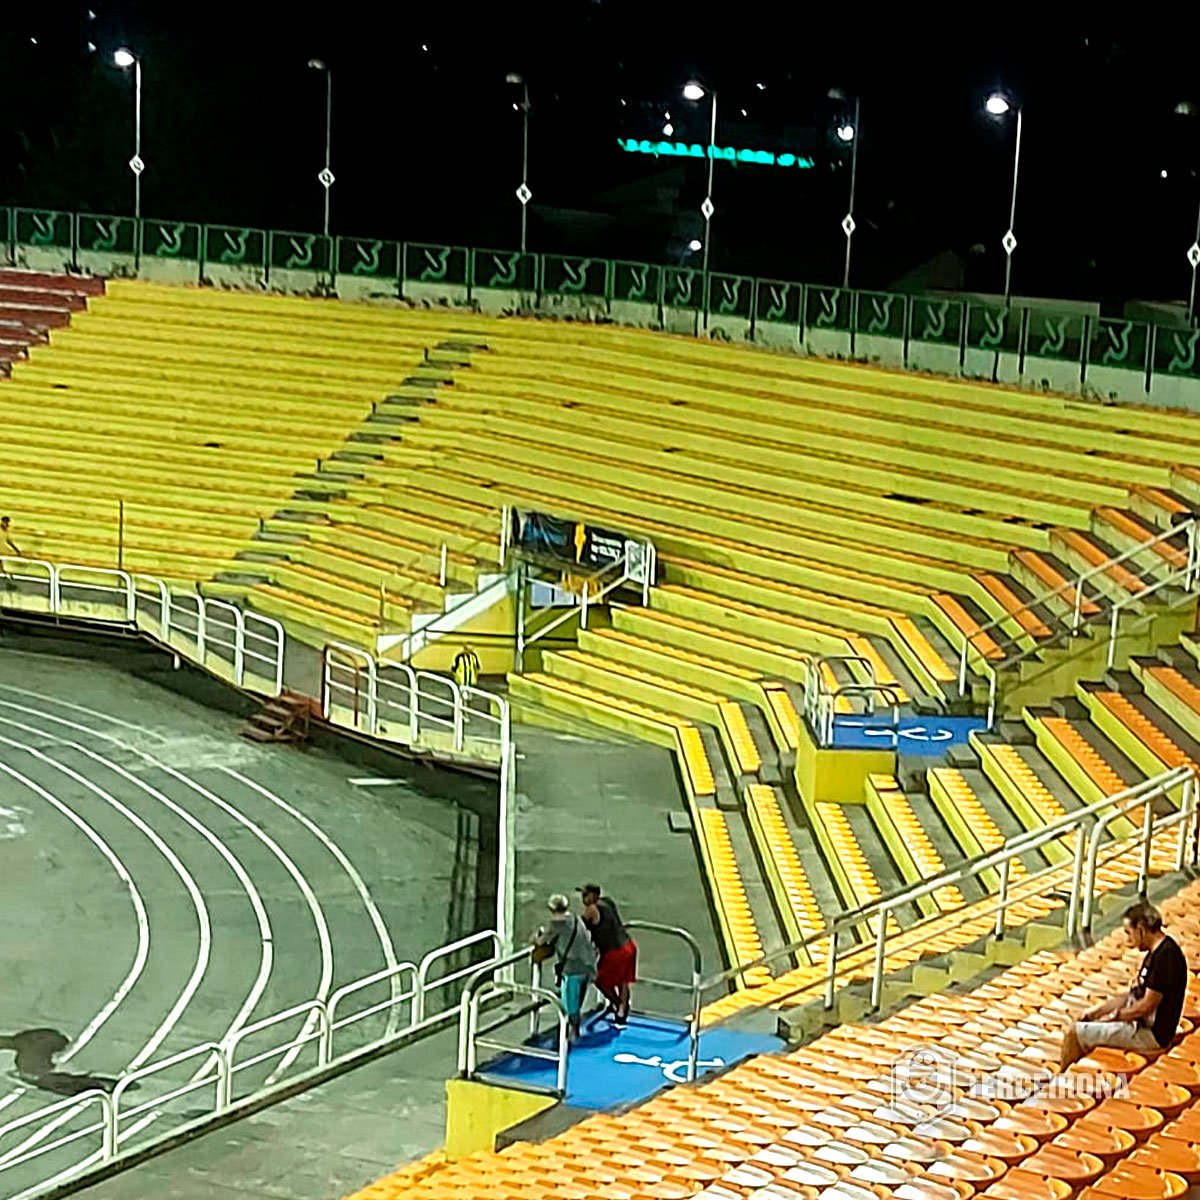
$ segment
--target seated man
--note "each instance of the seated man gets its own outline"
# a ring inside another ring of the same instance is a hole
[[[1130,990],[1090,1009],[1069,1027],[1064,1037],[1060,1059],[1060,1070],[1065,1070],[1095,1047],[1108,1047],[1138,1052],[1153,1051],[1168,1047],[1174,1038],[1182,1010],[1188,979],[1187,963],[1176,941],[1163,932],[1161,914],[1149,904],[1136,904],[1123,913],[1123,927],[1130,946],[1146,953]]]

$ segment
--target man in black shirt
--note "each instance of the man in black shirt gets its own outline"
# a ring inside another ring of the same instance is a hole
[[[630,1008],[630,987],[636,979],[637,947],[623,923],[616,905],[611,898],[602,896],[599,884],[586,884],[579,889],[582,900],[582,917],[588,927],[599,957],[595,985],[608,1001],[609,1009],[617,1025],[624,1025],[628,1019]]]
[[[1145,953],[1134,984],[1128,991],[1090,1009],[1069,1027],[1064,1037],[1060,1059],[1060,1070],[1064,1070],[1091,1050],[1103,1046],[1140,1052],[1161,1050],[1171,1044],[1178,1026],[1188,982],[1188,969],[1184,955],[1175,940],[1163,932],[1161,914],[1149,904],[1136,904],[1123,914],[1123,926],[1129,945]]]

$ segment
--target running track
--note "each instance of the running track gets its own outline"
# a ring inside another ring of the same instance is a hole
[[[420,795],[406,786],[360,788],[348,781],[364,771],[317,752],[253,746],[236,738],[237,722],[107,667],[44,655],[0,650],[0,892],[7,914],[3,946],[6,984],[0,991],[0,1034],[43,1028],[59,1030],[69,1042],[54,1066],[61,1072],[115,1076],[204,1042],[221,1040],[233,1031],[401,960],[414,958],[464,931],[447,927],[457,837],[455,805]],[[0,1197],[67,1170],[95,1146],[91,1139],[23,1164],[14,1160],[84,1124],[72,1109],[0,1140]],[[0,1124],[62,1098],[19,1078],[10,1053],[0,1051]],[[268,1062],[242,1078],[237,1091],[313,1063],[313,1049]],[[299,1018],[277,1031],[248,1040],[243,1055],[253,1054],[305,1027]],[[200,1058],[162,1077],[162,1086],[179,1086],[204,1062]],[[175,1103],[175,1113],[200,1111],[212,1095],[209,1090]],[[350,1042],[383,1032],[381,1016],[348,1035]],[[363,1004],[384,998],[378,990],[364,994]]]

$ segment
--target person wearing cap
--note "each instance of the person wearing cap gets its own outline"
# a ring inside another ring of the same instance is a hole
[[[548,925],[539,930],[534,939],[534,948],[544,948],[547,957],[553,956],[561,1001],[567,1016],[570,1040],[574,1041],[579,1037],[583,1002],[589,984],[596,974],[596,952],[586,926],[580,916],[571,911],[568,896],[555,893],[547,899],[551,916]],[[535,961],[540,960],[535,949]]]
[[[599,885],[590,882],[577,889],[581,894],[583,919],[590,929],[591,938],[600,957],[595,981],[597,989],[604,995],[616,1025],[623,1025],[627,1022],[630,1009],[630,988],[636,980],[637,946],[624,925],[615,902],[609,897],[603,896]]]

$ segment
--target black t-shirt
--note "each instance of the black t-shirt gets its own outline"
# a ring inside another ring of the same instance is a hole
[[[1187,963],[1179,945],[1169,936],[1165,936],[1156,948],[1146,954],[1131,993],[1134,999],[1141,999],[1148,988],[1158,993],[1162,998],[1154,1014],[1151,1028],[1157,1042],[1163,1047],[1168,1046],[1174,1038],[1181,1014],[1188,981]]]
[[[599,915],[599,921],[591,927],[593,943],[600,954],[620,948],[631,940],[621,920],[617,907],[613,901],[607,897],[603,897],[598,900],[596,905]]]

